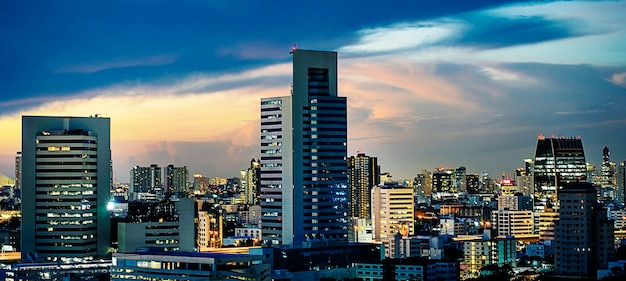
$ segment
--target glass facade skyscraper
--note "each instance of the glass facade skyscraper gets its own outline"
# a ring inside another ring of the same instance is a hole
[[[306,247],[318,242],[347,242],[348,230],[347,182],[347,110],[346,97],[337,97],[337,52],[301,50],[297,49],[292,52],[293,58],[293,82],[291,96],[261,99],[261,196],[263,239],[267,244]]]
[[[539,135],[536,150],[534,164],[534,185],[535,183],[534,196],[535,202],[546,202],[556,203],[557,199],[557,189],[565,184],[575,182],[586,182],[587,178],[587,171],[584,151],[582,141],[580,137],[572,138],[561,137],[557,138],[553,137],[547,138],[543,135]]]

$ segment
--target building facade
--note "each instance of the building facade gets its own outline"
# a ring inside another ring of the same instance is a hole
[[[348,163],[349,178],[348,176],[349,196],[350,200],[348,201],[349,211],[349,216],[352,218],[371,218],[371,210],[370,203],[371,189],[379,184],[380,178],[380,167],[377,162],[377,157],[368,156],[363,153],[359,153],[355,156],[350,156]]]
[[[372,231],[374,241],[380,242],[394,237],[398,233],[404,237],[414,235],[415,231],[414,201],[413,189],[404,187],[388,188],[378,186],[373,188],[371,196],[372,200]]]
[[[309,246],[314,242],[335,242],[348,243],[347,170],[347,109],[346,98],[337,96],[337,53],[294,49],[293,54],[293,83],[291,96],[261,99],[261,196],[263,239],[268,245]]]
[[[109,257],[110,239],[110,217],[106,207],[110,197],[110,189],[112,185],[110,138],[110,119],[99,117],[72,117],[22,116],[22,227],[22,258],[26,260],[67,261],[90,260]]]
[[[559,219],[555,225],[555,273],[561,275],[583,276],[595,279],[597,270],[601,268],[607,268],[609,262],[614,260],[615,252],[613,222],[607,218],[607,211],[598,204],[596,190],[591,183],[572,183],[564,186],[558,191],[560,204],[559,213]]]
[[[135,166],[131,168],[130,174],[129,201],[138,200],[158,201],[163,199],[162,170],[158,165],[153,164],[148,167]]]
[[[580,137],[571,138],[561,137],[557,138],[553,137],[548,138],[539,134],[535,155],[533,173],[535,186],[534,193],[535,203],[552,204],[557,204],[558,195],[558,188],[567,183],[576,182],[587,182],[587,169],[584,151],[582,141]]]
[[[189,172],[186,166],[179,167],[169,164],[165,169],[165,173],[167,193],[174,196],[181,198],[185,198],[189,197],[189,192],[188,188],[189,182]]]

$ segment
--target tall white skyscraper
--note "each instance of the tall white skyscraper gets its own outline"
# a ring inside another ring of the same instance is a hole
[[[75,260],[88,260],[108,257],[110,246],[110,220],[106,205],[109,200],[111,184],[110,118],[97,117],[66,117],[22,116],[22,235],[22,259],[32,259],[37,257],[50,261]]]
[[[347,242],[348,231],[347,184],[347,113],[346,97],[337,97],[337,53],[333,52],[302,50],[296,49],[292,52],[293,58],[293,83],[291,96],[261,99],[261,196],[263,239],[266,243],[296,247],[308,247],[318,243]]]

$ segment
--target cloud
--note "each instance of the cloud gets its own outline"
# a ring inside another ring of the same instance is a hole
[[[348,54],[353,53],[363,53],[367,54],[376,53],[395,52],[409,49],[422,48],[437,43],[455,36],[461,31],[463,25],[458,22],[443,22],[420,22],[396,24],[386,27],[382,27],[370,29],[365,29],[358,32],[360,36],[359,42],[355,44],[342,47],[340,51]]]
[[[610,82],[615,85],[626,88],[626,72],[622,72],[620,73],[616,73],[612,75],[610,79],[606,79]]]
[[[94,62],[79,64],[74,64],[62,67],[56,70],[55,73],[93,73],[111,69],[142,66],[156,66],[170,64],[176,62],[176,57],[172,55],[160,55],[145,58],[135,59],[115,59],[111,61],[101,62]]]
[[[243,43],[239,43],[234,46],[221,47],[217,49],[217,56],[230,56],[240,60],[259,60],[280,59],[284,59],[289,49],[285,46],[277,46],[276,44],[268,42],[247,42]]]
[[[596,113],[600,113],[603,111],[599,110],[587,110],[583,111],[558,111],[553,114],[560,115],[583,115]]]

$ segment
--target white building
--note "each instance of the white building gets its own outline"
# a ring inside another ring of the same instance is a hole
[[[381,242],[393,237],[398,233],[405,237],[414,235],[414,196],[412,188],[398,187],[387,188],[378,186],[372,189],[372,228],[374,241]]]

